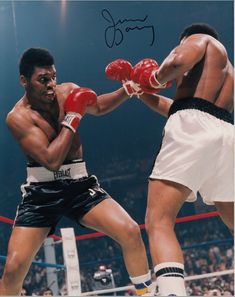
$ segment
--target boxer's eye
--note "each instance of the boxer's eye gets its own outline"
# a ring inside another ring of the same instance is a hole
[[[53,78],[44,77],[40,77],[39,80],[39,82],[43,84],[47,84],[50,80],[56,81],[56,76],[51,77]]]
[[[48,78],[44,77],[40,77],[39,80],[40,83],[44,84],[48,82],[49,81]]]

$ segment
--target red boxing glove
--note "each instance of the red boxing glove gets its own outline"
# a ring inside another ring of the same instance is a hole
[[[88,88],[79,87],[72,90],[70,94],[68,96],[65,102],[64,106],[64,110],[66,114],[64,119],[61,124],[69,128],[75,133],[81,119],[85,113],[86,111],[87,106],[91,106],[96,105],[97,101],[97,97],[96,93],[92,90]]]
[[[117,59],[106,66],[105,71],[106,75],[109,79],[116,80],[121,82],[127,94],[131,97],[131,96],[135,95],[139,96],[143,93],[139,86],[138,86],[132,81],[131,80],[131,73],[133,69],[133,68],[130,62],[126,60],[122,59]]]
[[[155,60],[147,58],[142,60],[134,66],[133,70],[131,74],[131,78],[134,82],[139,84],[140,88],[146,93],[154,94],[159,92],[162,88],[165,88],[171,86],[171,82],[162,84],[157,80],[156,75],[159,68],[158,64]]]
[[[122,59],[118,59],[108,64],[105,69],[105,72],[108,78],[122,82],[125,81],[130,80],[131,70],[132,72],[132,67],[131,63],[126,60]]]

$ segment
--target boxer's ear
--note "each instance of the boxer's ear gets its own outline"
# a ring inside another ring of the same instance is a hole
[[[28,82],[26,77],[24,75],[20,75],[20,82],[23,87],[26,87],[27,83]]]

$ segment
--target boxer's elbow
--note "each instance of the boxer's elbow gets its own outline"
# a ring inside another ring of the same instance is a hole
[[[40,163],[41,165],[50,171],[58,171],[61,166],[63,162],[60,160],[48,157],[47,157],[40,161]]]
[[[177,77],[182,75],[186,72],[193,68],[194,64],[194,62],[183,55],[184,54],[179,53],[172,56],[171,60],[166,63],[169,65],[166,65],[165,70],[165,72],[167,68],[167,72],[172,74],[173,76],[169,79],[174,79]],[[159,77],[160,79],[160,76]]]
[[[109,112],[109,108],[102,103],[98,103],[95,108],[91,109],[90,109],[88,113],[94,116],[101,116],[108,112]]]
[[[86,113],[90,114],[94,116],[97,116],[101,114],[101,111],[99,106],[98,104],[95,106],[87,107],[87,109]]]
[[[187,60],[183,54],[179,53],[178,54],[174,54],[172,57],[171,64],[172,67],[176,69],[185,67],[187,66],[186,63],[187,65]]]
[[[203,57],[203,53],[205,53],[199,49],[195,47],[193,47],[191,53],[190,51],[190,55],[188,52],[186,53],[183,51],[176,51],[172,56],[172,62],[171,60],[172,66],[176,69],[183,69],[184,71],[188,71],[194,67]]]
[[[58,171],[62,164],[63,163],[58,163],[54,162],[56,163],[52,163],[47,166],[47,169],[51,171]]]

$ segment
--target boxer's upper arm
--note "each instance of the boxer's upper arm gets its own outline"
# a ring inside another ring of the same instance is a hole
[[[202,59],[205,54],[208,43],[208,39],[200,35],[201,37],[196,36],[199,34],[194,35],[190,36],[184,41],[184,43],[175,48],[175,50],[171,53],[175,56],[174,60],[176,67],[177,65],[179,66],[184,65],[190,69]]]
[[[169,81],[181,76],[186,72],[192,69],[198,62],[202,60],[205,54],[208,43],[208,37],[200,36],[196,36],[200,34],[197,34],[190,36],[181,44],[171,51],[171,52],[165,59],[161,65],[158,72],[158,80],[165,80]]]
[[[25,154],[29,156],[41,164],[45,163],[46,153],[49,143],[48,139],[44,132],[40,128],[35,125],[31,119],[20,114],[16,114],[8,116],[7,120],[7,124],[13,135],[20,146],[25,153]]]
[[[120,88],[112,92],[102,94],[98,96],[97,104],[94,106],[88,106],[86,112],[93,115],[98,116],[103,115],[112,111],[118,107],[121,104],[126,101],[129,97],[126,93],[123,87]]]

